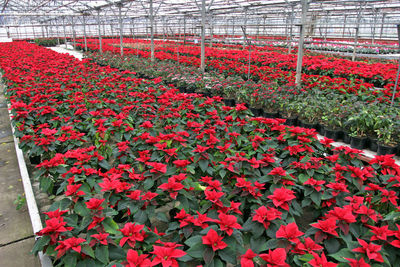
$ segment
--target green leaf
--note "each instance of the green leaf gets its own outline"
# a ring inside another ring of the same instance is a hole
[[[111,168],[110,164],[105,160],[103,160],[99,162],[99,166],[100,166],[105,169],[108,170],[112,169]]]
[[[118,231],[119,228],[117,223],[109,217],[108,217],[102,222],[102,226],[103,224],[105,230],[107,233],[115,235],[120,233],[120,231]]]
[[[40,177],[40,189],[45,192],[47,192],[51,191],[51,190],[53,186],[53,180],[49,177],[45,176],[41,176],[43,177]]]
[[[135,215],[134,216],[135,221],[136,221],[141,224],[145,224],[147,221],[148,217],[146,211],[144,211],[140,209],[139,209]]]
[[[211,247],[206,247],[203,254],[203,258],[205,262],[207,265],[210,264],[213,259],[215,254],[214,251]]]
[[[43,250],[44,247],[50,243],[51,237],[46,235],[47,236],[43,236],[36,240],[35,244],[34,245],[32,250],[32,254],[37,255],[38,252]]]
[[[79,201],[75,203],[74,210],[77,214],[83,217],[85,217],[89,215],[90,213],[89,209],[86,206],[83,201]]]
[[[243,236],[241,232],[239,230],[235,229],[234,230],[232,236],[234,237],[238,244],[242,246],[244,245],[243,242]]]
[[[100,246],[96,248],[95,253],[96,259],[97,259],[103,263],[105,263],[105,264],[109,262],[109,253],[108,246]]]
[[[150,179],[146,179],[143,184],[143,186],[145,190],[149,190],[154,184],[154,180],[149,178]]]
[[[223,267],[225,266],[222,261],[217,258],[214,258],[214,260],[210,265],[210,267]]]
[[[224,249],[219,251],[218,250],[218,254],[222,260],[229,263],[236,264],[236,252],[233,250],[232,250],[229,246]]]
[[[184,243],[190,247],[191,247],[199,243],[202,243],[202,237],[200,235],[196,235],[192,237],[191,237],[184,242]]]
[[[158,212],[156,215],[157,219],[160,221],[168,223],[169,221],[165,213],[163,212]]]
[[[337,252],[340,248],[340,243],[337,239],[333,238],[331,238],[326,240],[325,239],[324,245],[326,246],[324,246],[327,250],[329,254],[332,254]]]
[[[199,163],[199,165],[202,171],[205,172],[206,172],[206,171],[208,167],[209,161],[207,160],[200,160]]]
[[[88,245],[83,245],[82,248],[82,252],[89,256],[93,258],[95,258],[95,255],[93,249]]]
[[[260,253],[261,251],[265,251],[267,248],[267,242],[265,242],[265,238],[262,237],[258,238],[251,237],[250,242],[250,248],[256,253]]]
[[[224,178],[226,174],[226,170],[225,169],[221,169],[219,172],[220,175],[222,179]]]
[[[77,263],[77,255],[75,254],[69,254],[63,257],[64,266],[67,267],[76,267]]]
[[[203,258],[203,254],[206,247],[201,243],[197,243],[197,244],[189,248],[186,252],[192,257],[197,259],[201,259]]]
[[[126,260],[126,253],[122,248],[118,246],[110,245],[109,248],[109,257],[111,261],[116,260]]]
[[[319,192],[314,191],[310,196],[312,201],[318,206],[320,206],[321,202],[321,193]]]
[[[303,184],[307,181],[308,181],[310,177],[308,175],[304,174],[300,174],[298,177],[298,178],[301,183],[302,184]]]
[[[313,255],[309,254],[306,254],[302,256],[298,259],[305,262],[308,262],[312,260],[313,259],[314,259]]]
[[[340,262],[349,262],[344,258],[354,258],[354,254],[347,248],[344,248],[334,254],[330,254],[329,256],[333,257],[335,259]]]

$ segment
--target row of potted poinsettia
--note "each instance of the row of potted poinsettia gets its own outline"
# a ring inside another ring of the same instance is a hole
[[[308,91],[268,84],[245,81],[238,77],[232,76],[228,79],[211,71],[203,78],[201,73],[196,68],[173,64],[163,61],[151,63],[147,60],[138,58],[134,56],[128,56],[123,59],[117,55],[108,53],[102,55],[97,53],[88,53],[88,57],[101,64],[107,64],[117,68],[133,70],[147,77],[153,78],[161,76],[168,83],[172,83],[188,92],[195,92],[207,95],[217,95],[226,99],[226,104],[235,102],[242,103],[247,103],[254,115],[272,117],[284,117],[290,125],[300,125],[317,129],[320,133],[336,140],[340,139],[358,149],[368,148],[380,154],[395,154],[399,151],[398,147],[400,143],[400,109],[397,104],[393,107],[385,103],[380,103],[372,94],[355,95],[338,93],[334,91],[317,89]]]
[[[318,56],[314,55],[310,56],[306,55],[303,60],[303,73],[310,74],[325,75],[334,78],[343,78],[352,79],[357,78],[362,80],[367,83],[371,83],[379,87],[383,87],[388,84],[395,82],[397,66],[394,61],[389,64],[383,64],[377,63],[369,64],[358,61],[354,62],[346,59],[322,55]],[[296,67],[296,54],[287,55],[284,51],[265,50],[255,45],[251,47],[252,52],[250,56],[251,63],[257,67],[265,66],[274,67],[279,67],[286,70],[295,71]],[[248,47],[244,51],[242,46],[218,47],[213,48],[206,47],[206,56],[208,60],[216,59],[233,60],[245,63],[249,60],[249,56]],[[200,57],[200,49],[196,46],[185,46],[179,45],[179,54],[184,55]],[[178,52],[177,44],[169,45],[161,45],[156,47],[156,52],[164,52],[174,54]],[[141,50],[149,50],[149,46],[141,46]]]
[[[371,89],[375,86],[384,88],[384,93],[390,96],[391,90],[394,84],[397,67],[396,64],[382,64],[380,63],[368,64],[364,62],[353,62],[349,60],[319,55],[321,56],[308,56],[304,58],[303,77],[303,82],[307,84],[313,80],[318,79],[322,81],[331,80],[330,82],[339,83],[344,87],[350,86],[359,90]],[[285,84],[294,83],[292,72],[296,70],[296,55],[288,55],[279,51],[253,51],[261,48],[252,45],[251,62],[250,68],[252,79],[263,80],[270,80],[271,73],[275,76],[281,76],[281,82]],[[247,80],[249,52],[241,47],[216,47],[214,48],[206,47],[207,66],[229,76],[232,71],[240,74]],[[165,43],[160,41],[156,46],[155,51],[155,57],[162,60],[168,60],[181,61],[182,64],[200,65],[200,48],[197,46],[187,46],[176,44]],[[144,57],[150,57],[150,51],[149,44],[144,40],[130,40],[128,39],[124,49],[126,54],[135,54]],[[103,51],[120,52],[114,40],[103,40]],[[99,48],[97,40],[90,40],[89,49],[97,51]],[[79,47],[83,47],[82,43]]]
[[[334,45],[335,46],[319,45],[307,45],[306,44],[305,49],[312,50],[320,50],[325,51],[342,52],[353,53],[354,49],[354,46]],[[393,48],[382,48],[378,47],[374,48],[364,47],[357,47],[356,49],[356,53],[359,54],[394,54],[399,53],[399,49]]]
[[[400,168],[390,156],[379,156],[367,163],[358,158],[359,151],[346,147],[331,148],[329,139],[317,141],[315,130],[285,126],[280,119],[253,118],[244,105],[225,106],[218,97],[209,98],[180,92],[171,85],[166,87],[158,79],[151,81],[136,78],[132,72],[99,66],[86,60],[80,61],[29,43],[0,43],[1,67],[16,131],[22,149],[31,156],[40,155],[41,163],[36,166],[40,187],[56,200],[45,215],[45,228],[38,233],[41,237],[35,245],[34,252],[42,250],[51,257],[56,266],[223,266],[240,264],[244,266],[292,266],[296,265],[319,266],[395,266],[400,259],[400,230],[397,226],[399,215],[398,197]]]

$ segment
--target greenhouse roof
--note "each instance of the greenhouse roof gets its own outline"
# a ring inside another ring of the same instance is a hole
[[[5,17],[17,17],[26,16],[46,18],[65,16],[80,16],[83,14],[97,14],[97,10],[100,10],[101,15],[112,16],[117,14],[113,12],[118,4],[122,4],[123,16],[138,17],[147,15],[145,7],[149,5],[150,0],[106,0],[104,1],[82,0],[5,0],[0,2],[1,11],[0,16]],[[243,13],[246,9],[253,14],[264,15],[269,15],[287,13],[292,11],[292,9],[297,10],[301,8],[301,0],[274,0],[270,1],[250,0],[207,0],[205,5],[209,6],[208,12],[210,12],[214,15],[234,15],[238,13]],[[391,15],[399,14],[400,10],[400,1],[386,0],[387,1],[371,0],[346,0],[342,1],[334,0],[311,0],[309,11],[321,13],[335,13],[356,14],[359,9],[363,8],[365,12],[372,14],[379,12]],[[158,16],[184,14],[196,16],[199,15],[200,0],[153,0],[154,9],[159,9]]]

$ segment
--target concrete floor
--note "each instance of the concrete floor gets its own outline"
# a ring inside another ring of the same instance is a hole
[[[19,196],[24,197],[24,192],[13,140],[7,108],[4,97],[3,92],[1,92],[0,99],[0,266],[14,267],[33,267],[40,266],[38,258],[30,254],[34,241],[31,222],[27,209],[26,204],[22,203],[22,208],[17,211],[14,202]]]
[[[74,48],[70,45],[64,46],[66,45],[61,45],[54,47],[50,47],[48,48],[59,53],[66,53],[71,55],[75,57],[80,60],[82,60],[83,56],[83,53],[79,51],[72,49]]]

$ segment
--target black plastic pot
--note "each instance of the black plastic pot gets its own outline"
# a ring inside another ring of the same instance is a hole
[[[311,123],[303,121],[300,120],[300,126],[304,128],[311,129],[316,129],[317,127],[317,123]]]
[[[255,108],[250,107],[250,111],[252,112],[254,116],[259,117],[257,116],[262,116],[263,111],[261,110],[263,109]]]
[[[203,92],[205,93],[202,93],[204,97],[212,97],[211,93],[207,92]]]
[[[38,156],[31,156],[30,155],[29,160],[32,165],[36,165],[41,163],[41,157],[40,155]]]
[[[388,146],[381,144],[378,143],[377,154],[380,155],[396,154],[397,152],[398,146]]]
[[[285,121],[287,122],[283,123],[289,126],[296,126],[298,122],[298,118],[296,117],[283,118],[285,117],[282,118],[287,120]]]
[[[335,140],[333,141],[337,141],[342,138],[342,131],[340,130],[336,130],[324,127],[324,136],[327,136],[325,137]]]
[[[355,148],[356,149],[364,149],[368,148],[368,144],[369,142],[368,137],[351,137],[350,143],[351,147]]]
[[[266,112],[264,109],[263,114],[263,116],[266,118],[278,118],[279,116],[279,112]]]
[[[350,144],[351,138],[349,135],[349,133],[345,131],[344,133],[343,131],[343,137],[342,139],[344,143]]]
[[[369,149],[374,152],[377,152],[378,148],[378,146],[377,139],[375,138],[371,139],[370,137],[370,147]]]
[[[223,100],[225,105],[227,106],[234,107],[236,103],[235,100],[236,99],[225,99]]]

